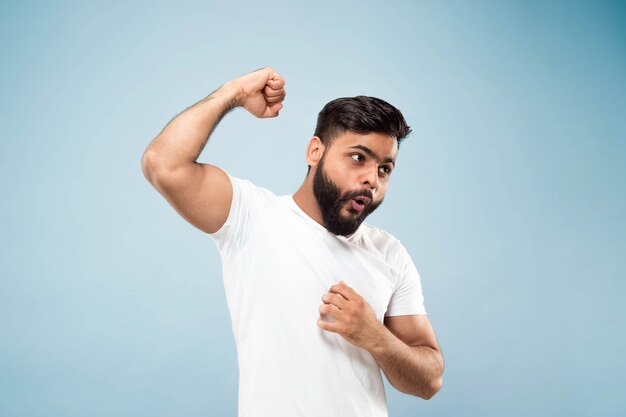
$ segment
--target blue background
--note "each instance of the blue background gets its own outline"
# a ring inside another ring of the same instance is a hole
[[[139,161],[145,148],[171,118],[227,80],[269,64],[288,80],[285,106],[278,119],[259,120],[238,109],[222,121],[200,158],[282,194],[295,192],[306,172],[304,152],[318,112],[327,101],[340,96],[364,94],[382,97],[400,108],[415,132],[403,144],[385,203],[368,221],[401,238],[421,272],[427,308],[446,359],[443,389],[429,402],[387,388],[390,416],[614,416],[626,414],[626,307],[626,220],[626,125],[626,8],[623,2],[387,2],[358,1],[274,2],[5,2],[0,2],[0,192],[0,416],[236,416],[237,365],[217,250],[210,238],[184,221],[143,177]]]

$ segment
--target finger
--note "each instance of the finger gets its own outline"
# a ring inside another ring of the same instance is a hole
[[[323,304],[318,308],[320,315],[326,315],[332,317],[336,319],[341,310],[335,306],[333,305],[327,304]]]
[[[330,323],[326,321],[321,318],[318,318],[317,323],[318,327],[326,331],[337,333],[337,327],[331,323]]]
[[[263,94],[267,97],[273,97],[283,95],[285,94],[285,89],[283,88],[277,88],[275,89],[267,85],[266,85],[263,90]]]
[[[346,300],[350,300],[355,297],[356,294],[353,289],[349,287],[342,281],[340,283],[332,286],[329,290],[329,292],[339,294],[345,298]]]
[[[264,98],[266,102],[271,103],[275,103],[284,101],[286,95],[283,91],[283,93],[269,96],[264,94]]]
[[[332,293],[327,293],[322,297],[322,301],[326,304],[329,304],[334,306],[340,309],[342,309],[345,307],[346,299],[342,296],[338,294]]]
[[[284,92],[283,94],[275,96],[264,96],[266,103],[271,104],[272,104],[284,101],[285,96]]]
[[[267,81],[267,85],[271,88],[276,90],[284,87],[285,85],[285,81],[279,74],[275,73],[274,73],[272,77]]]

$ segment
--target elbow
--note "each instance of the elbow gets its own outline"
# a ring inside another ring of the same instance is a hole
[[[407,387],[403,387],[392,384],[399,391],[405,394],[411,395],[425,400],[429,400],[433,397],[438,393],[442,386],[442,378],[443,377],[439,376],[427,382],[423,381],[419,386]]]
[[[164,177],[170,177],[172,169],[167,166],[163,158],[156,151],[149,147],[143,154],[141,161],[141,169],[146,180],[156,187]]]
[[[427,385],[419,397],[428,400],[432,398],[436,394],[440,391],[443,383],[443,379],[444,365],[443,357],[439,351],[437,360],[437,364],[434,370],[434,372],[429,380]]]
[[[188,179],[189,166],[198,165],[194,163],[181,162],[170,153],[164,152],[152,143],[144,152],[141,159],[141,167],[144,177],[154,186],[158,189],[162,186],[169,186],[172,184],[177,184]]]
[[[437,367],[428,379],[420,392],[416,395],[421,398],[425,400],[429,400],[437,394],[440,390],[442,386],[443,382],[443,375],[444,367],[443,358],[440,356]]]
[[[442,377],[439,377],[434,379],[431,383],[428,388],[419,395],[418,396],[425,400],[429,400],[441,389],[442,385]]]
[[[143,154],[141,160],[141,167],[144,177],[151,183],[153,183],[155,178],[155,172],[156,170],[155,157],[149,147]]]
[[[159,153],[148,148],[144,153],[141,159],[141,168],[144,176],[151,185],[164,196],[170,195],[173,191],[178,189],[188,183],[190,171],[183,166],[178,166],[174,165]]]

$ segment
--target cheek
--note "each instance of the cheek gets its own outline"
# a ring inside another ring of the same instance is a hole
[[[378,203],[382,201],[384,198],[386,194],[387,187],[386,185],[381,187],[380,187],[377,194],[376,199]]]
[[[354,169],[352,165],[348,162],[344,161],[343,163],[338,163],[335,168],[335,171],[337,175],[341,175],[343,176],[350,175],[350,174]]]
[[[351,182],[351,180],[354,174],[351,170],[345,167],[340,165],[336,165],[331,171],[327,171],[327,174],[331,176],[332,181],[336,184],[342,189],[346,189]]]

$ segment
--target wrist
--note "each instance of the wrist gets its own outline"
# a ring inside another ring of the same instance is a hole
[[[388,336],[393,336],[389,330],[381,323],[379,323],[379,326],[376,326],[376,331],[374,332],[367,345],[366,350],[370,352],[373,356],[377,356],[384,353],[388,348],[390,341],[390,337]]]
[[[242,87],[240,83],[239,84],[236,79],[228,81],[221,86],[216,92],[217,97],[222,103],[225,108],[230,109],[242,106],[244,97],[244,92]]]

